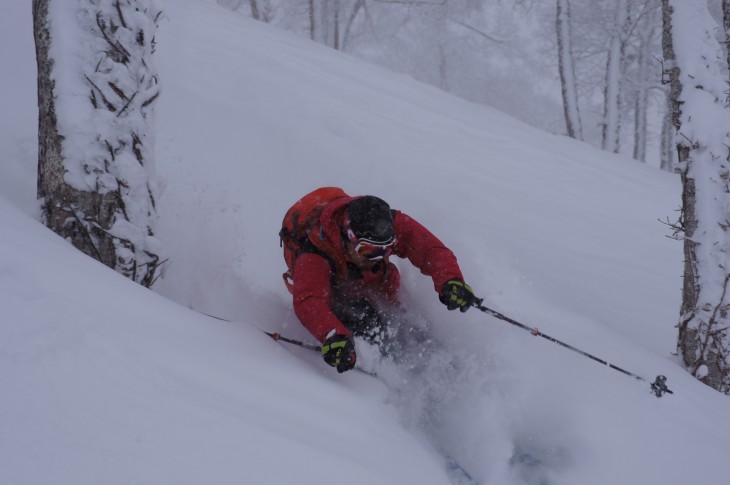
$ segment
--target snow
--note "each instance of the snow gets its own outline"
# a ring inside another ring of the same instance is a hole
[[[152,293],[80,254],[36,221],[35,182],[34,69],[29,5],[13,2],[0,18],[0,64],[15,66],[2,77],[0,123],[0,309],[0,466],[3,484],[252,483],[446,484],[467,482],[447,473],[446,455],[457,461],[478,484],[725,483],[725,458],[730,447],[729,400],[687,375],[673,355],[681,289],[682,247],[659,220],[673,219],[680,202],[678,177],[567,138],[540,132],[489,108],[476,105],[257,22],[235,17],[208,0],[167,1],[156,53],[162,89],[157,110],[157,167],[164,179],[158,235],[171,259],[165,277]],[[285,210],[302,195],[320,185],[340,185],[351,194],[377,194],[423,223],[455,251],[469,284],[494,309],[648,379],[664,373],[674,394],[657,399],[648,393],[648,385],[479,312],[447,312],[438,301],[430,281],[402,260],[403,301],[418,321],[431,321],[431,352],[415,373],[386,364],[377,379],[359,372],[337,375],[316,353],[270,340],[261,329],[312,342],[295,318],[281,275],[285,268],[276,236]],[[233,320],[229,324],[198,312]]]

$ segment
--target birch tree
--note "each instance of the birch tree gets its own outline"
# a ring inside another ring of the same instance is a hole
[[[646,163],[646,155],[648,140],[648,125],[649,93],[653,86],[651,71],[653,67],[652,58],[655,36],[658,25],[657,18],[658,4],[653,1],[648,1],[644,4],[645,10],[640,13],[640,18],[637,24],[638,52],[636,67],[634,120],[634,143],[633,158]]]
[[[347,49],[347,45],[350,39],[352,31],[352,28],[358,15],[361,10],[366,10],[366,5],[365,0],[356,0],[352,7],[352,8],[348,17],[343,35],[341,48],[343,51]]]
[[[726,83],[722,50],[715,36],[718,26],[712,18],[704,1],[663,0],[663,41],[664,63],[669,79],[671,105],[671,120],[677,131],[678,166],[683,184],[681,226],[684,238],[684,280],[677,348],[685,366],[693,375],[708,385],[726,394],[730,393],[730,343],[728,339],[730,300],[727,289],[730,278],[730,233],[730,165],[728,161],[730,141],[730,113],[726,105]]]
[[[44,223],[50,228],[82,251],[137,282],[148,287],[154,283],[163,258],[159,241],[154,237],[153,224],[156,218],[155,196],[153,106],[160,92],[158,77],[152,58],[155,45],[154,35],[161,12],[155,0],[33,0],[33,10],[38,72],[39,133],[38,196],[42,202]]]
[[[251,12],[252,17],[256,20],[261,20],[261,16],[257,0],[249,0],[249,4]]]
[[[561,84],[565,123],[568,136],[582,140],[583,135],[578,104],[578,99],[572,48],[572,39],[569,0],[557,0],[556,27],[558,54],[558,66]]]
[[[619,152],[621,93],[622,66],[624,54],[624,40],[625,32],[628,21],[628,9],[627,0],[616,0],[614,18],[607,63],[604,99],[604,113],[602,125],[602,149],[616,153]]]
[[[340,0],[309,0],[308,5],[308,10],[310,37],[313,40],[318,41],[335,49],[340,50],[341,39],[340,28],[340,22],[342,7]]]

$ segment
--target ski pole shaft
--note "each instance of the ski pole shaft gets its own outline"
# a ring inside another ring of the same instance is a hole
[[[610,363],[604,360],[548,335],[543,333],[536,328],[525,325],[498,312],[480,304],[475,304],[475,307],[484,312],[525,330],[529,332],[534,336],[538,336],[543,338],[582,355],[609,367],[639,380],[645,380],[644,378]]]
[[[610,368],[641,381],[648,382],[645,378],[624,369],[564,342],[541,332],[537,328],[526,325],[506,316],[501,313],[482,305],[483,299],[477,299],[473,306],[481,311],[529,332],[534,336],[538,336],[593,360]],[[659,375],[651,385],[651,390],[653,394],[660,398],[663,393],[673,394],[674,393],[666,387],[666,377]]]
[[[263,331],[275,341],[282,341],[291,344],[299,346],[303,348],[319,352],[320,352],[322,347],[314,344],[306,343],[301,341],[288,338],[281,336],[278,332],[274,332],[274,333]]]
[[[288,338],[282,336],[277,332],[271,332],[260,330],[264,333],[269,336],[276,341],[280,341],[299,346],[303,348],[319,352],[321,351],[321,347],[314,344],[305,343],[305,342]],[[231,323],[231,321],[217,316],[202,312],[198,311],[200,313],[206,316],[222,321],[226,322]]]

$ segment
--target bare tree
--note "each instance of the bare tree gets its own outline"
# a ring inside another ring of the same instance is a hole
[[[572,38],[570,14],[570,0],[557,0],[556,28],[558,53],[558,63],[562,92],[565,123],[568,136],[582,140],[583,135],[578,104],[578,99],[572,45]]]
[[[315,41],[317,37],[316,32],[316,27],[315,16],[316,18],[315,9],[315,0],[308,0],[308,9],[309,27],[310,39]]]
[[[636,65],[634,121],[634,143],[633,158],[646,163],[646,155],[648,140],[648,121],[649,99],[650,90],[655,88],[651,73],[653,66],[653,51],[655,43],[655,35],[658,29],[657,13],[659,9],[659,3],[654,0],[647,0],[644,4],[637,23],[637,34],[638,40]]]
[[[730,278],[730,241],[728,211],[730,204],[730,165],[728,161],[730,141],[730,113],[725,103],[726,80],[720,46],[715,37],[717,25],[710,15],[705,1],[663,0],[663,40],[664,62],[669,79],[671,107],[670,118],[677,131],[678,163],[683,186],[680,228],[684,234],[684,282],[677,348],[687,369],[704,383],[724,393],[730,393],[730,343],[728,339],[730,300],[728,293]]]
[[[147,287],[154,283],[162,260],[160,243],[154,236],[152,225],[156,217],[155,200],[153,106],[159,94],[158,77],[151,59],[155,44],[154,35],[161,13],[153,0],[33,0],[33,9],[38,71],[39,136],[38,195],[42,201],[44,222],[53,230],[85,253]]]
[[[342,7],[340,0],[320,0],[317,2],[309,0],[310,35],[311,38],[335,49],[340,51],[341,41],[341,30],[340,23]],[[319,22],[315,20],[318,16]]]
[[[361,10],[366,10],[366,5],[365,0],[356,0],[350,12],[343,35],[342,42],[342,51],[346,50],[348,42],[349,42],[353,26],[358,15]]]
[[[249,4],[251,12],[252,17],[256,20],[260,20],[261,16],[257,0],[249,0]]]
[[[340,50],[340,13],[341,5],[340,0],[333,0],[332,10],[333,8],[332,17],[333,30],[332,35],[332,47],[336,50]]]
[[[616,0],[613,26],[608,55],[604,96],[604,113],[602,127],[602,149],[618,153],[620,146],[620,116],[621,94],[621,84],[624,56],[624,47],[625,33],[628,22],[628,7],[627,0]]]

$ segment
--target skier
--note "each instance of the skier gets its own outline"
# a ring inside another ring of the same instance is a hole
[[[341,373],[354,368],[357,357],[352,335],[359,336],[382,346],[387,329],[387,308],[398,307],[397,293],[400,285],[400,272],[389,259],[392,255],[407,259],[424,274],[431,277],[440,300],[450,311],[458,308],[465,313],[476,300],[471,288],[465,283],[455,256],[440,240],[415,220],[399,210],[394,210],[382,199],[371,195],[351,197],[338,188],[327,187],[316,190],[303,198],[288,211],[280,234],[289,270],[284,277],[293,296],[294,311],[301,322],[322,345],[321,352],[326,363]]]

